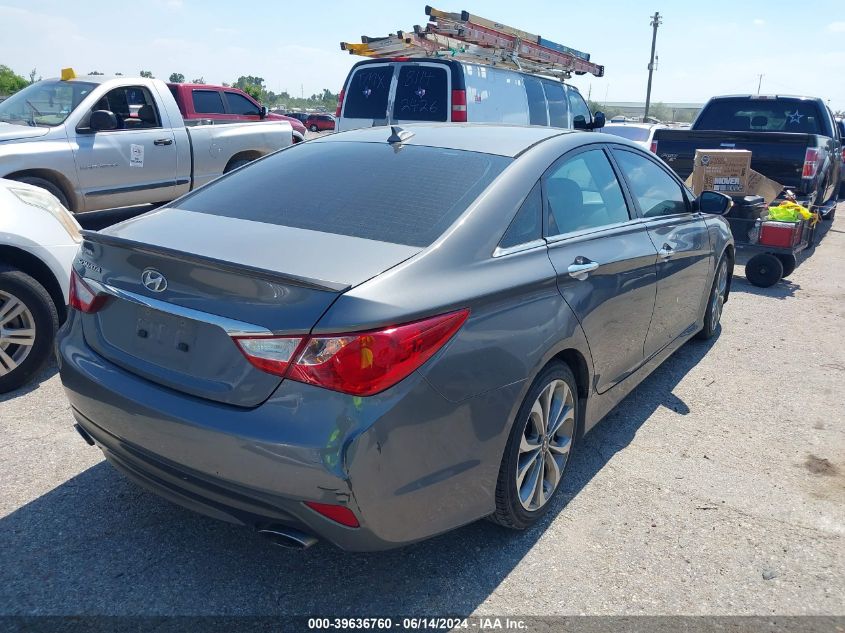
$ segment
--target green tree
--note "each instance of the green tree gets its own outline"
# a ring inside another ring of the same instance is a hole
[[[185,82],[185,78],[184,74],[180,73],[174,73],[176,72],[170,74],[169,81],[172,83],[183,83]]]
[[[190,82],[193,84],[205,84],[205,81],[203,77],[199,77],[199,78],[194,79]]]
[[[145,70],[141,70],[139,74],[140,74],[141,77],[146,78],[154,78],[154,76],[151,71]]]
[[[37,72],[37,68],[34,68],[30,71],[29,76],[29,83],[31,84],[41,80],[43,78],[39,75],[37,80],[36,78]]]
[[[104,73],[95,70],[90,72],[89,71],[88,75],[95,76],[102,76]]]
[[[18,75],[10,68],[4,65],[0,65],[0,95],[10,95],[20,90],[28,85],[29,83],[25,78]]]

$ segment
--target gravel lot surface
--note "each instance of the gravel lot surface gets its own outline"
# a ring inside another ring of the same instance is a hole
[[[542,524],[525,533],[506,532],[484,521],[414,546],[379,554],[348,554],[322,543],[302,553],[273,547],[249,531],[192,514],[135,487],[104,462],[99,451],[86,445],[77,435],[54,366],[44,371],[38,383],[0,400],[0,614],[410,614],[845,614],[845,263],[845,204],[815,253],[787,280],[765,291],[749,285],[739,266],[719,337],[707,344],[691,343],[680,349],[581,443],[562,494]]]

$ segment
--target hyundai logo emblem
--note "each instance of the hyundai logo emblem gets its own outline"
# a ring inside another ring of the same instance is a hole
[[[143,285],[148,289],[154,292],[163,292],[167,287],[167,280],[161,273],[154,269],[149,268],[143,271],[141,278]]]

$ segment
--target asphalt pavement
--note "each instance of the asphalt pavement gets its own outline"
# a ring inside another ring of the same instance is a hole
[[[813,254],[788,279],[767,290],[749,285],[739,266],[719,335],[709,343],[689,342],[644,382],[580,444],[562,493],[541,525],[519,534],[482,521],[417,545],[383,553],[349,554],[323,542],[304,552],[275,548],[248,530],[193,514],[135,487],[78,437],[54,366],[45,370],[36,384],[0,399],[0,614],[173,614],[284,615],[468,614],[843,615],[845,607],[845,205]]]

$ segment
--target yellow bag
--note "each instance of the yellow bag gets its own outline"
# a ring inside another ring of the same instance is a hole
[[[812,218],[813,214],[803,206],[791,201],[783,201],[778,206],[769,208],[769,217],[773,220],[785,222],[797,222],[803,219],[808,220]]]

